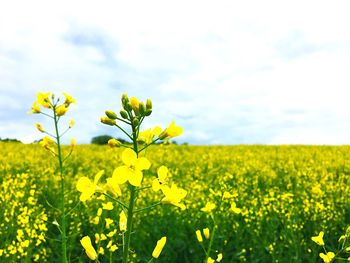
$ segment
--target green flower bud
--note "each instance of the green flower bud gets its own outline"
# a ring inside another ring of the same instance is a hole
[[[146,109],[148,110],[152,110],[152,101],[149,99],[147,99],[146,104]]]
[[[128,119],[128,115],[126,111],[122,110],[120,112],[121,117],[125,119]]]
[[[107,117],[101,117],[100,121],[105,124],[113,126],[116,124],[116,121]]]
[[[150,116],[152,112],[152,110],[150,109],[146,109],[145,114],[145,116]]]
[[[139,112],[141,115],[142,117],[144,114],[146,109],[144,104],[145,103],[141,102],[139,104]]]
[[[134,127],[138,126],[139,122],[140,121],[136,118],[134,118],[132,122],[132,124]]]
[[[106,110],[105,113],[107,117],[114,120],[115,119],[117,119],[117,114],[114,112],[110,110]]]

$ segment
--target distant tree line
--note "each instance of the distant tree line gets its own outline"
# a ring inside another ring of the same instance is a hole
[[[108,143],[108,140],[115,138],[113,137],[109,135],[101,135],[99,136],[93,137],[91,140],[91,144],[104,145]],[[124,144],[130,144],[130,142],[121,138],[116,138],[119,141]]]
[[[8,138],[3,138],[5,139],[0,138],[0,142],[13,142],[20,143],[22,142],[16,139]]]

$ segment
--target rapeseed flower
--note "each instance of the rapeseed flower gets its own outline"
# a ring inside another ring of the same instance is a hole
[[[128,180],[130,184],[134,186],[140,186],[143,178],[143,174],[142,171],[145,170],[149,169],[151,164],[150,163],[145,157],[138,158],[135,152],[132,150],[128,148],[123,151],[122,156],[122,160],[125,165],[123,166],[117,167],[114,171],[112,177],[113,180],[119,184],[123,184]]]
[[[144,142],[144,143],[148,144],[152,143],[153,139],[158,136],[162,131],[161,127],[157,126],[156,127],[147,129],[147,130],[139,132],[138,139],[138,141]]]
[[[208,257],[207,262],[208,263],[213,263],[216,261],[210,257]]]
[[[40,105],[46,108],[52,108],[52,105],[49,98],[50,94],[50,92],[46,92],[46,93],[39,92],[37,95],[37,100],[36,102]]]
[[[158,176],[158,178],[154,179],[152,183],[152,189],[156,192],[160,190],[162,186],[166,183],[166,180],[168,176],[168,168],[166,166],[163,166],[159,167],[157,172]]]
[[[314,236],[311,238],[313,242],[314,241],[317,245],[321,246],[324,246],[325,244],[323,239],[324,233],[325,232],[321,231],[318,236]]]
[[[159,240],[157,242],[156,246],[153,251],[152,256],[154,258],[158,258],[163,249],[164,245],[165,247],[166,239],[167,239],[165,236],[163,237]]]
[[[112,176],[112,178],[107,178],[107,182],[106,187],[105,185],[106,190],[112,192],[116,197],[117,195],[117,197],[122,195],[121,190],[117,181],[114,176],[113,178]]]
[[[36,114],[41,112],[40,106],[38,104],[36,100],[33,104],[33,106],[31,108],[31,112],[28,113],[32,113]]]
[[[59,116],[63,116],[68,110],[68,106],[67,108],[66,104],[64,104],[57,106],[55,109],[56,115]]]
[[[180,204],[180,203],[185,196],[187,195],[187,191],[181,188],[179,188],[174,184],[173,183],[171,187],[167,186],[163,186],[161,189],[163,193],[165,196],[162,200],[163,203],[171,204],[180,207],[181,209],[185,209],[187,207],[183,204]]]
[[[327,252],[327,254],[321,253],[318,255],[323,259],[324,263],[328,263],[332,262],[335,257],[335,253],[333,252]]]
[[[97,254],[94,248],[91,243],[91,240],[89,236],[84,236],[80,241],[81,244],[85,250],[86,253],[88,257],[92,260],[96,260],[97,258]]]
[[[76,100],[70,95],[64,92],[63,93],[64,97],[65,95],[65,101],[64,103],[67,107],[72,103],[76,104]]]
[[[179,126],[176,126],[174,121],[172,121],[170,125],[164,130],[163,130],[159,136],[160,139],[168,139],[181,135],[183,131],[183,128]]]
[[[127,218],[123,210],[122,210],[120,214],[119,215],[119,228],[121,232],[125,232],[127,228]]]
[[[98,182],[101,176],[103,175],[104,171],[102,170],[96,174],[93,183],[89,178],[85,177],[81,177],[78,181],[76,187],[79,192],[81,192],[80,199],[80,201],[84,202],[88,200],[94,193],[98,191],[102,191],[103,189],[97,185]]]
[[[215,204],[211,202],[207,202],[205,206],[206,207],[201,208],[201,211],[208,213],[209,213],[213,212],[211,211],[214,210],[216,206]]]

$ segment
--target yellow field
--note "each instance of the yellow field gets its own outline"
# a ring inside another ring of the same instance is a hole
[[[220,252],[223,256],[222,262],[322,262],[318,254],[324,250],[310,239],[323,230],[327,251],[336,251],[339,247],[338,239],[345,231],[350,222],[350,147],[303,146],[191,146],[160,145],[149,147],[142,155],[146,155],[152,165],[144,174],[143,186],[150,186],[157,175],[157,169],[162,165],[167,166],[175,183],[188,192],[184,202],[186,209],[164,204],[135,214],[134,231],[131,236],[132,259],[136,262],[148,262],[157,240],[164,235],[167,241],[158,262],[204,262],[205,256],[202,247],[207,248],[210,240],[203,237],[203,242],[198,242],[195,232],[208,227],[212,235],[214,223],[210,214],[201,210],[209,202],[215,204],[212,213],[215,223],[215,236],[212,240],[211,258],[216,259]],[[59,221],[59,179],[56,159],[38,145],[26,145],[11,143],[0,143],[0,165],[1,169],[0,257],[0,262],[60,262],[60,235],[57,225]],[[90,236],[100,262],[121,262],[122,235],[118,226],[121,208],[117,206],[109,207],[107,197],[96,192],[91,200],[79,202],[80,193],[76,188],[78,179],[85,176],[92,179],[99,170],[105,171],[99,182],[103,186],[107,177],[111,177],[114,169],[121,164],[121,149],[104,146],[82,145],[75,148],[71,157],[64,163],[66,187],[68,234],[68,256],[71,262],[89,262],[79,241],[84,236]],[[162,196],[148,188],[138,193],[136,209],[149,206],[161,200]],[[120,200],[127,202],[128,195],[121,194]],[[122,194],[127,192],[127,185],[121,185]],[[230,194],[223,197],[224,191]],[[69,151],[67,146],[64,151]]]

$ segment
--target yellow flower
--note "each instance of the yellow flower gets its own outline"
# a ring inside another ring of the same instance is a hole
[[[34,114],[39,113],[41,112],[40,107],[36,101],[33,103],[32,109],[31,107],[31,112],[28,113],[36,113]]]
[[[63,93],[64,97],[65,95],[65,101],[64,103],[67,107],[72,103],[76,104],[76,100],[70,95],[64,92]]]
[[[181,200],[187,195],[187,191],[181,188],[179,188],[174,184],[173,183],[171,187],[167,186],[163,186],[161,189],[163,193],[165,196],[162,200],[163,203],[170,204],[174,205],[181,208],[182,210],[187,208],[186,207],[184,204],[180,204]]]
[[[123,184],[128,180],[130,184],[134,186],[140,186],[143,178],[143,175],[142,170],[146,170],[150,168],[150,162],[145,157],[137,158],[137,157],[136,153],[132,150],[128,148],[123,151],[122,156],[122,160],[125,165],[116,168],[113,173],[112,178],[114,180],[119,184]]]
[[[64,104],[57,106],[55,109],[56,115],[59,116],[63,116],[68,110],[68,106],[67,108],[66,104]]]
[[[237,196],[235,196],[235,195],[230,193],[226,191],[225,191],[222,197],[223,201],[225,199],[230,199]]]
[[[80,241],[81,244],[85,250],[86,253],[88,257],[92,260],[96,260],[97,258],[97,254],[91,243],[91,240],[89,236],[84,236]]]
[[[105,218],[106,226],[107,229],[109,229],[110,225],[113,224],[114,220],[109,218]]]
[[[122,195],[121,190],[118,183],[115,179],[116,178],[107,178],[106,190],[112,192],[116,197],[117,195],[117,197]]]
[[[203,233],[206,239],[209,239],[210,233],[210,232],[209,228],[204,228],[203,231]]]
[[[73,127],[75,123],[74,119],[71,119],[69,124],[69,128],[72,128]]]
[[[324,246],[325,244],[323,239],[324,233],[325,232],[321,231],[318,236],[314,236],[311,238],[313,242],[314,241],[317,245],[321,246]]]
[[[176,126],[174,121],[172,121],[170,125],[163,131],[162,132],[159,136],[160,139],[172,138],[178,136],[182,134],[183,130],[183,128],[179,126]]]
[[[220,252],[217,256],[217,257],[216,261],[219,262],[222,260],[223,256],[222,252],[221,254]]]
[[[37,95],[37,102],[40,106],[41,105],[46,108],[51,108],[52,106],[52,105],[49,98],[50,94],[50,92],[45,93],[39,92]]]
[[[79,192],[81,192],[80,199],[80,201],[84,202],[88,200],[95,192],[100,191],[103,189],[97,185],[98,182],[101,176],[103,175],[104,171],[102,170],[96,174],[93,183],[89,178],[85,177],[81,177],[78,181],[76,187]]]
[[[158,176],[158,178],[154,179],[152,183],[152,190],[156,192],[160,190],[162,186],[166,183],[166,181],[168,174],[168,168],[164,166],[160,166],[162,167],[159,167],[157,172]]]
[[[210,257],[208,257],[207,262],[208,263],[213,263],[216,261]]]
[[[201,211],[208,213],[209,213],[213,212],[211,211],[214,210],[216,206],[215,204],[211,202],[207,202],[205,206],[206,207],[201,208]]]
[[[105,210],[113,210],[114,206],[113,206],[112,202],[108,202],[106,203],[102,203],[102,208]]]
[[[241,209],[237,207],[235,202],[232,202],[231,204],[230,211],[234,213],[239,214],[241,213]]]
[[[39,130],[41,132],[45,132],[42,126],[40,125],[42,124],[37,123],[35,124],[38,131]]]
[[[40,145],[42,145],[45,149],[53,151],[54,150],[53,147],[55,143],[50,137],[46,136],[40,141]]]
[[[119,216],[119,227],[121,232],[122,230],[122,232],[126,231],[127,227],[127,218],[123,210],[122,210]]]
[[[201,242],[199,243],[203,242],[203,237],[202,239],[201,231],[200,230],[196,230],[196,235],[198,242]]]
[[[157,242],[156,246],[153,251],[152,256],[154,258],[158,258],[163,249],[163,248],[165,245],[166,241],[166,237],[165,236],[163,237],[159,240]]]
[[[327,254],[321,253],[318,255],[323,259],[324,263],[328,263],[332,262],[335,257],[335,253],[333,252],[328,252]]]
[[[145,142],[143,143],[149,144],[153,142],[154,137],[159,136],[159,135],[162,131],[161,127],[157,126],[152,129],[151,128],[146,130],[139,133],[138,137],[138,141]]]

